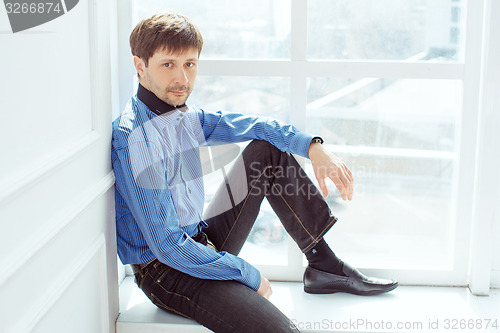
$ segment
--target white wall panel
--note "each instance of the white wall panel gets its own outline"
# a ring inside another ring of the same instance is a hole
[[[58,327],[58,332],[86,333],[90,332],[103,333],[107,332],[107,325],[102,324],[105,316],[101,311],[101,303],[103,300],[100,295],[100,281],[101,277],[95,274],[99,267],[99,260],[98,256],[94,256],[90,262],[85,266],[72,282],[70,287],[65,290],[60,296],[57,303],[43,317],[34,327],[33,332],[42,333],[54,333],[54,327]],[[78,305],[79,311],[74,311],[75,305]]]
[[[8,33],[0,34],[0,43],[2,51],[7,50],[7,56],[12,60],[4,65],[0,88],[2,92],[0,120],[0,131],[4,137],[10,140],[0,140],[0,150],[5,158],[0,165],[0,182],[15,174],[32,168],[39,161],[43,161],[53,150],[79,139],[92,130],[92,122],[90,92],[89,31],[89,10],[87,1],[81,1],[74,9],[59,18],[38,27],[16,34]]]
[[[104,246],[104,239],[109,244],[115,244],[114,229],[102,223],[102,216],[109,216],[109,205],[114,192],[110,189],[105,193],[98,197],[62,229],[56,234],[41,248],[19,267],[8,275],[0,290],[0,331],[23,332],[18,329],[32,320],[36,314],[47,310],[47,302],[64,288],[73,289],[72,282],[91,258]],[[116,256],[105,257],[103,253],[102,260],[106,262],[112,261],[104,266],[111,274],[116,276],[116,265],[113,260]],[[102,283],[107,284],[108,278],[106,271],[95,270],[92,274]],[[93,285],[80,289],[81,296],[95,291]],[[96,319],[88,316],[88,320]],[[112,245],[111,251],[116,251]],[[79,311],[76,305],[75,310]]]
[[[104,333],[109,331],[108,300],[108,293],[106,281],[106,251],[104,238],[100,237],[96,241],[80,259],[80,264],[64,288],[60,288],[57,298],[58,302],[54,304],[48,312],[41,316],[39,322],[34,322],[34,332],[52,332],[55,326],[62,332],[100,332]],[[75,314],[75,303],[80,310]]]
[[[500,25],[497,18],[500,13],[500,3],[497,1],[491,1],[490,44],[490,64],[492,64],[489,70],[491,82],[490,83],[490,106],[492,114],[496,115],[496,123],[493,122],[496,135],[488,144],[497,151],[490,157],[494,160],[498,161],[498,143],[500,140],[500,135],[498,131],[500,103],[500,97],[498,93],[500,89],[500,36],[498,32]],[[492,229],[493,237],[492,269],[491,280],[491,286],[495,288],[500,288],[500,195],[496,196],[496,205],[493,206],[495,210],[493,214],[493,225]],[[497,177],[496,189],[500,188],[500,177]],[[494,174],[498,174],[498,169],[496,169]],[[489,120],[495,121],[491,117]]]
[[[500,230],[500,216],[497,215],[494,222],[493,231],[493,258],[491,278],[491,288],[500,288]]]
[[[0,42],[2,46],[0,60],[5,70],[0,83],[0,150],[2,154],[0,166],[0,332],[115,332],[114,322],[118,314],[118,296],[113,186],[114,178],[110,163],[111,110],[110,21],[116,21],[116,0],[82,0],[70,11],[49,23],[15,34],[11,33],[5,12],[0,10]]]
[[[491,286],[495,282],[492,278],[491,273],[496,271],[498,263],[498,241],[495,246],[494,238],[499,236],[493,231],[498,229],[499,208],[498,201],[500,194],[500,154],[498,154],[498,142],[500,142],[500,133],[497,128],[500,123],[500,114],[498,110],[500,103],[500,52],[500,39],[497,32],[500,28],[500,22],[496,18],[500,12],[500,1],[485,1],[485,23],[483,29],[484,49],[482,63],[481,95],[479,111],[477,160],[476,161],[477,169],[475,177],[474,202],[470,276],[470,288],[474,295],[487,295]]]
[[[497,199],[496,211],[494,215],[493,226],[492,230],[493,238],[492,272],[491,277],[491,288],[500,288],[500,228],[500,196]]]
[[[0,257],[0,272],[8,269],[10,261],[19,262],[19,257],[24,255],[25,250],[30,247],[40,239],[44,238],[55,229],[59,229],[75,214],[96,195],[106,187],[112,185],[113,180],[111,175],[103,173],[102,166],[97,163],[87,162],[84,161],[97,161],[103,154],[97,149],[88,148],[84,153],[57,167],[44,177],[37,179],[21,190],[0,203],[0,220],[11,222],[0,224],[0,251],[4,253],[11,252],[11,256]]]

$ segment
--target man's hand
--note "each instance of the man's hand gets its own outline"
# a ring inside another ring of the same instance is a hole
[[[257,291],[257,293],[267,299],[271,296],[272,292],[272,290],[271,286],[269,282],[265,277],[261,275],[261,283],[259,288]]]
[[[321,143],[312,143],[309,148],[308,154],[312,164],[313,169],[321,190],[326,199],[328,196],[328,192],[325,181],[326,178],[330,178],[336,186],[344,200],[352,200],[353,190],[353,179],[351,171],[349,169],[341,159],[332,153],[327,151]]]

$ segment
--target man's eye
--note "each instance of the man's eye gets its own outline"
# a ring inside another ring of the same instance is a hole
[[[186,62],[186,67],[191,68],[195,66],[195,64],[191,62],[187,63]]]
[[[166,63],[165,62],[164,67],[169,68],[173,67],[172,66],[172,64],[170,63]]]

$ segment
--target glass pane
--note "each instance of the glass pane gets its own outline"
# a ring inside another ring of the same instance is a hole
[[[207,110],[223,110],[270,117],[288,122],[290,103],[290,79],[278,77],[249,77],[199,76],[188,104],[195,105]],[[288,236],[281,223],[266,200],[264,200],[259,215],[241,252],[240,256],[252,264],[265,265],[288,265],[288,255],[287,244]],[[222,171],[217,171],[204,176],[206,206],[209,203],[218,187],[224,181]],[[224,169],[229,170],[230,164]],[[244,143],[240,149],[244,150]]]
[[[461,109],[462,91],[462,82],[458,80],[404,79],[379,79],[315,78],[308,81],[307,131],[323,136],[328,143],[340,145],[427,150],[438,151],[456,151],[455,133],[456,119]]]
[[[457,162],[457,127],[462,95],[461,81],[447,80],[324,79],[309,80],[307,120],[307,131],[324,137],[326,144],[331,144],[328,148],[343,158],[353,172],[355,181],[355,194],[352,202],[344,202],[331,182],[329,186],[330,196],[327,200],[334,214],[339,217],[339,221],[326,236],[340,255],[358,266],[371,267],[440,269],[451,263],[453,236],[452,218]],[[310,164],[306,164],[309,174],[314,179]]]
[[[156,0],[141,0],[135,2],[135,14],[134,23],[157,12],[172,9],[189,17],[199,27],[204,39],[204,45],[202,53],[202,58],[290,58],[290,23],[291,17],[290,0],[256,0],[252,1],[234,0],[196,0],[188,1]]]
[[[222,110],[264,116],[269,116],[273,118],[288,122],[290,106],[290,79],[279,77],[250,77],[228,76],[198,76],[193,92],[189,99],[189,103],[210,110]]]
[[[337,223],[324,238],[331,244],[335,244],[335,251],[342,258],[358,267],[377,268],[418,269],[442,269],[451,268],[452,260],[453,228],[452,224],[453,192],[454,179],[452,175],[456,167],[455,160],[427,161],[419,160],[409,169],[405,169],[413,161],[404,159],[400,160],[382,157],[374,158],[371,166],[367,161],[352,154],[336,153],[344,159],[353,172],[355,181],[354,197],[352,202],[347,203],[342,200],[333,185],[328,187],[330,195],[327,201],[333,212],[339,219]],[[443,174],[434,173],[438,165],[444,170]],[[314,177],[309,164],[308,173],[310,177]],[[392,166],[387,169],[377,164]],[[398,169],[399,173],[391,172]]]
[[[381,0],[377,1],[367,0],[351,0],[347,1],[333,0],[308,0],[308,57],[324,59],[361,59],[402,60],[407,59],[431,61],[462,61],[465,30],[464,26],[465,0]]]
[[[267,201],[268,200],[264,200],[260,210],[259,215],[249,236],[241,251],[240,256],[251,264],[258,265],[263,265],[286,266],[288,263],[288,235],[280,221]]]
[[[250,263],[256,265],[288,265],[288,235],[283,226],[266,199],[262,203],[258,217],[239,255],[241,257]],[[212,198],[220,184],[224,184],[224,178],[221,169],[212,173],[204,175],[205,197],[205,208]],[[226,173],[229,171],[233,164],[233,162],[224,167]],[[239,149],[243,150],[247,144],[241,144]]]

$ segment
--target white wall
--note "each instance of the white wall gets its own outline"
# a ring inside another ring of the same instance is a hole
[[[494,111],[497,116],[495,128],[496,126],[497,133],[500,125],[500,118],[498,115],[500,112],[500,34],[497,33],[500,31],[500,25],[497,19],[492,20],[493,25],[490,31],[495,31],[491,38],[490,44],[490,48],[493,48],[492,61],[495,61],[495,66],[490,68],[489,67],[490,76],[494,78],[491,89],[495,97],[495,102],[493,104]],[[496,210],[494,214],[493,229],[492,227],[493,237],[493,259],[491,283],[492,287],[496,288],[500,288],[500,194],[496,199]],[[493,1],[492,15],[496,15],[500,14],[500,3],[497,1]],[[496,148],[496,155],[498,159],[498,149],[500,140],[489,143]],[[495,187],[500,188],[500,182],[498,182]],[[496,135],[498,139],[500,137],[500,133]],[[498,168],[496,171],[499,172]]]
[[[490,1],[489,13],[490,17],[487,40],[488,40],[488,51],[486,61],[487,67],[485,71],[486,75],[485,80],[483,106],[485,114],[484,121],[486,123],[484,127],[485,135],[483,142],[488,148],[486,151],[488,157],[486,163],[490,169],[482,168],[490,171],[487,174],[491,198],[491,205],[487,208],[490,210],[492,239],[492,264],[491,287],[496,288],[500,288],[500,172],[500,154],[499,150],[500,140],[500,36],[500,22],[497,18],[500,13],[500,1]]]
[[[481,90],[479,108],[478,138],[475,179],[472,242],[470,287],[474,294],[488,294],[490,287],[500,286],[500,175],[500,156],[499,152],[500,134],[499,128],[500,118],[500,35],[496,32],[500,31],[500,22],[496,18],[500,12],[500,2],[492,0],[486,1],[485,22],[483,33],[484,50],[482,60],[483,64],[481,74]]]
[[[114,332],[115,320],[118,314],[116,264],[116,245],[113,215],[113,182],[109,154],[111,110],[110,45],[110,0],[81,0],[73,9],[57,19],[26,31],[12,34],[6,13],[0,6],[0,36],[2,73],[0,81],[0,150],[1,154],[0,173],[0,332]]]
[[[494,220],[493,229],[493,260],[491,280],[491,287],[496,288],[500,288],[500,211],[497,209]],[[498,204],[497,207],[500,207],[500,198],[497,199]],[[500,110],[500,105],[499,108]]]

